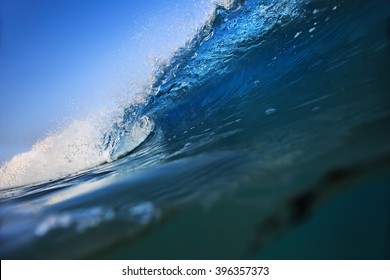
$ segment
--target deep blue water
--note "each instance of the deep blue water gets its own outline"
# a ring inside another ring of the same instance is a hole
[[[390,78],[390,2],[385,0],[363,1],[248,0],[235,2],[229,7],[217,6],[213,16],[199,30],[195,37],[173,55],[169,63],[160,65],[144,101],[125,108],[120,118],[113,122],[102,135],[98,146],[105,159],[98,166],[37,183],[18,184],[21,175],[10,176],[10,168],[1,170],[4,185],[0,191],[0,254],[2,259],[15,258],[98,258],[209,259],[213,258],[332,259],[390,259]]]

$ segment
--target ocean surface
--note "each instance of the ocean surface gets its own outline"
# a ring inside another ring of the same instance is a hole
[[[390,259],[390,0],[332,0],[239,0],[217,5],[214,12],[189,41],[156,69],[154,77],[143,93],[130,104],[114,112],[109,112],[93,119],[74,121],[68,128],[50,135],[36,144],[30,152],[18,155],[0,167],[0,255],[2,259],[355,259]]]

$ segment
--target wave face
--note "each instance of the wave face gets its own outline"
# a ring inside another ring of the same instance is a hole
[[[38,143],[27,153],[16,156],[0,168],[0,217],[1,257],[6,258],[222,258],[262,257],[262,246],[311,212],[316,204],[364,177],[388,183],[389,177],[372,171],[387,169],[390,150],[388,127],[390,118],[389,99],[390,54],[389,49],[389,1],[239,0],[216,5],[215,10],[190,41],[157,68],[149,88],[142,97],[114,113],[102,114],[91,120],[78,121]],[[161,241],[168,236],[180,245],[167,248]],[[362,258],[388,258],[388,252],[374,256],[368,249]],[[388,190],[377,187],[378,195],[386,197]],[[328,258],[336,258],[345,252],[335,250]],[[184,236],[188,237],[193,245],[180,243]],[[375,215],[378,231],[383,224]],[[368,208],[379,201],[366,201]],[[303,206],[295,201],[305,201],[311,206]],[[192,236],[183,229],[193,229]],[[322,249],[333,246],[325,242]],[[306,199],[295,199],[299,193]]]

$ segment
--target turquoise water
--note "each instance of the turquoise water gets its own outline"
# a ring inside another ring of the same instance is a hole
[[[170,62],[160,66],[145,100],[125,108],[120,117],[111,123],[93,146],[97,153],[85,156],[96,167],[80,168],[69,154],[79,154],[85,151],[67,144],[62,146],[66,162],[62,165],[47,156],[45,164],[28,164],[29,157],[11,161],[0,169],[0,254],[2,258],[75,259],[89,258],[116,259],[235,259],[239,258],[308,259],[388,259],[390,255],[389,183],[390,137],[389,133],[390,49],[390,3],[386,1],[267,1],[236,1],[229,7],[219,6],[193,39],[174,54]],[[53,165],[60,166],[59,172],[50,173]]]

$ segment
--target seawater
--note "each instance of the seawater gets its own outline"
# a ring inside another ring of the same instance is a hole
[[[390,255],[390,172],[390,99],[390,1],[247,0],[217,5],[213,14],[201,27],[193,38],[157,69],[149,90],[141,98],[113,116],[103,115],[106,120],[97,131],[90,121],[77,121],[67,130],[51,136],[36,144],[30,152],[15,157],[0,168],[0,254],[2,258],[75,259],[87,258],[120,259],[230,259],[245,258],[300,259],[388,259]],[[83,129],[94,133],[82,134]]]

